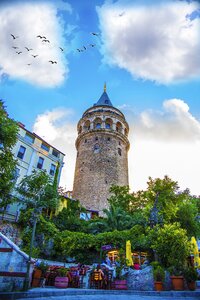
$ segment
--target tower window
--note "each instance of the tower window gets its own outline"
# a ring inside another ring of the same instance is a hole
[[[107,141],[110,141],[111,140],[109,136],[107,139]]]
[[[98,139],[98,137],[95,137],[96,142]]]
[[[44,158],[40,157],[39,156],[37,167],[38,169],[42,169],[44,161]]]
[[[121,142],[119,140],[119,145],[121,145]]]
[[[99,153],[100,149],[100,148],[99,144],[95,144],[94,147],[94,153]]]
[[[105,125],[106,129],[110,129],[111,125],[110,127],[110,124],[106,123],[106,127]]]
[[[101,123],[97,123],[95,128],[98,129],[102,128],[101,127]]]
[[[21,145],[17,155],[18,158],[23,159],[26,149],[25,147]]]
[[[84,142],[87,143],[87,139],[86,138]]]
[[[122,153],[122,152],[120,148],[118,148],[118,153],[121,157]]]

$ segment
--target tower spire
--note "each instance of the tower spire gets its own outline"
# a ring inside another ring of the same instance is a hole
[[[104,92],[106,92],[106,81],[104,84]]]

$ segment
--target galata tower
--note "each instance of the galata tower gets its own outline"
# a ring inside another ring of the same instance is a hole
[[[112,184],[121,186],[128,185],[128,151],[130,145],[128,139],[129,126],[122,112],[113,106],[106,92],[106,85],[104,85],[104,90],[99,100],[91,107],[85,111],[77,126],[78,134],[76,141],[77,154],[73,190],[73,198],[78,199],[83,206],[88,210],[98,212],[101,216],[104,208],[108,208],[108,202],[107,200],[110,196],[109,190]]]

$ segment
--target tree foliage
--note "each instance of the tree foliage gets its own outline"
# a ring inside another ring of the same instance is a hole
[[[159,258],[162,265],[167,268],[174,266],[175,268],[180,269],[184,267],[187,258],[189,254],[189,243],[186,230],[181,228],[179,223],[174,223],[172,224],[166,224],[162,227],[157,227],[155,231],[155,229],[151,229],[149,233],[149,237],[150,243],[151,248],[155,250]]]
[[[6,206],[14,201],[14,199],[11,195],[11,193],[15,184],[15,172],[17,164],[17,160],[13,156],[12,149],[15,144],[17,140],[18,126],[16,122],[10,118],[9,118],[2,100],[0,100],[0,207],[5,208]]]
[[[52,181],[49,175],[43,170],[38,170],[40,171],[33,170],[32,174],[30,175],[25,176],[21,181],[16,189],[19,195],[20,199],[26,206],[26,208],[30,208],[45,209],[49,208],[51,209],[55,209],[58,203],[59,195],[56,188],[52,185]]]

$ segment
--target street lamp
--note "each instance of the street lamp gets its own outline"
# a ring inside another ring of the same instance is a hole
[[[162,225],[163,221],[163,219],[161,215],[159,214],[159,210],[157,206],[158,202],[158,198],[160,193],[158,191],[156,194],[155,201],[153,207],[150,211],[150,215],[149,219],[150,227],[152,228],[158,224]]]
[[[35,236],[36,226],[38,217],[41,212],[41,209],[39,208],[35,208],[33,212],[33,228],[31,238],[30,248],[29,252],[29,256],[27,264],[27,269],[25,278],[24,283],[24,289],[25,291],[28,290],[30,282],[29,277],[31,262],[32,253],[33,247]]]

